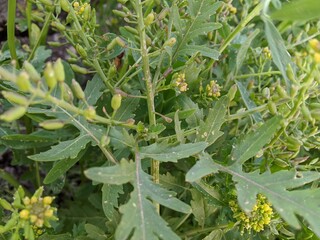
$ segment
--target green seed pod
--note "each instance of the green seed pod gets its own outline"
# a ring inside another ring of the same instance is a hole
[[[31,20],[37,22],[44,23],[44,19],[42,17],[35,14],[32,14],[31,16]]]
[[[109,136],[105,135],[103,135],[100,141],[101,146],[104,147],[108,146],[110,142],[110,140]]]
[[[285,161],[279,158],[275,158],[274,161],[274,163],[282,168],[290,167],[289,166],[289,164]]]
[[[284,88],[279,84],[276,86],[276,90],[280,97],[283,98],[287,98],[288,96],[288,95]]]
[[[296,83],[295,75],[292,67],[291,64],[288,64],[286,70],[286,74],[289,80],[295,83]]]
[[[262,92],[263,97],[267,99],[270,99],[270,89],[267,87],[263,89]]]
[[[74,98],[71,88],[64,82],[62,83],[63,85],[63,99],[68,102],[71,103],[73,102]]]
[[[230,102],[233,100],[236,94],[237,90],[237,85],[235,84],[233,85],[232,85],[228,92],[228,95],[227,93]]]
[[[18,93],[6,91],[2,91],[2,95],[9,101],[12,103],[18,104],[24,106],[26,106],[28,102],[28,99],[22,95],[18,94]]]
[[[40,0],[38,1],[45,5],[50,6],[54,5],[52,4],[54,3],[50,0]]]
[[[17,78],[15,74],[13,74],[5,69],[1,67],[0,68],[0,77],[2,80],[13,81],[11,82],[16,82],[16,78]]]
[[[0,120],[8,122],[11,122],[20,118],[26,113],[26,107],[21,106],[18,106],[14,107],[5,112],[1,115],[0,116]]]
[[[14,209],[12,208],[11,204],[4,199],[1,199],[0,197],[0,205],[6,210],[10,211],[14,211]]]
[[[128,0],[116,0],[120,3],[123,4],[123,5],[127,3]]]
[[[116,37],[115,40],[116,42],[119,46],[124,48],[125,46],[126,48],[126,44],[124,40],[119,37]]]
[[[170,11],[170,9],[168,8],[164,8],[160,13],[157,18],[158,18],[159,21],[163,20],[167,16]]]
[[[113,95],[113,96],[111,100],[111,107],[112,107],[114,111],[116,111],[120,108],[122,99],[122,96],[120,94],[117,94]]]
[[[88,6],[87,4],[84,10],[83,15],[82,15],[84,20],[87,21],[90,19],[91,11],[91,7],[89,3]]]
[[[71,49],[67,48],[66,50],[69,55],[74,58],[77,58],[78,57]]]
[[[285,139],[286,143],[290,144],[294,146],[301,146],[303,143],[298,139],[290,136],[286,136]]]
[[[77,44],[76,47],[77,52],[78,52],[81,57],[86,58],[87,57],[87,53],[83,47],[79,44]]]
[[[125,29],[129,32],[135,35],[139,35],[139,31],[138,33],[137,29],[134,28],[129,26],[124,26]]]
[[[95,9],[92,9],[91,14],[90,25],[93,27],[97,26],[96,25],[96,13]]]
[[[146,42],[147,46],[151,46],[152,44],[152,39],[148,36],[146,36]]]
[[[291,85],[290,93],[290,97],[293,99],[297,94],[300,88],[298,85],[294,84]]]
[[[70,10],[70,4],[68,0],[60,0],[60,5],[63,11],[68,12],[69,14]]]
[[[207,36],[208,40],[212,41],[213,39],[213,32],[211,31],[207,33]]]
[[[74,21],[73,15],[70,13],[69,13],[66,18],[66,24],[71,23]]]
[[[124,18],[128,16],[126,13],[118,10],[112,10],[113,13],[117,16]]]
[[[41,80],[41,76],[40,75],[37,71],[32,64],[27,61],[25,61],[23,65],[24,68],[29,75],[31,80],[37,83],[38,82]]]
[[[65,73],[63,64],[61,58],[58,58],[56,62],[54,63],[53,67],[55,76],[56,76],[58,82],[63,82],[65,79]]]
[[[269,111],[272,115],[276,115],[277,113],[277,109],[276,105],[273,101],[269,100],[271,101],[268,101],[267,106]]]
[[[320,109],[320,103],[310,103],[309,105],[310,109]]]
[[[314,119],[319,120],[320,120],[320,109],[314,109],[312,110],[311,111],[311,115]]]
[[[78,99],[83,100],[85,99],[85,94],[80,85],[75,79],[72,79],[72,88],[75,95]]]
[[[151,14],[150,12],[144,20],[144,24],[147,26],[151,25],[153,22],[155,18],[154,14],[152,11]]]
[[[19,90],[23,91],[24,92],[29,92],[32,87],[31,83],[30,82],[30,78],[28,73],[24,71],[22,71],[18,76],[16,80],[16,84]]]
[[[40,38],[41,32],[40,28],[35,24],[33,22],[31,25],[31,33],[29,38],[31,47],[34,47],[37,43],[38,39]]]
[[[115,65],[113,64],[112,64],[109,69],[108,71],[107,78],[110,79],[114,78],[116,76],[117,70]]]
[[[47,42],[49,46],[56,47],[60,47],[66,44],[59,42],[49,41]]]
[[[176,38],[173,37],[169,39],[164,43],[164,47],[169,46],[170,47],[174,46],[174,45],[176,42]]]
[[[51,27],[52,26],[59,30],[60,31],[65,31],[66,29],[65,25],[64,25],[61,23],[57,21],[55,21],[51,23]]]
[[[73,57],[67,59],[68,64],[69,63],[74,63],[78,62],[78,58],[71,58]]]
[[[71,67],[74,72],[82,74],[87,74],[89,73],[88,69],[81,67],[75,64],[70,64]]]
[[[314,122],[314,118],[313,120],[311,113],[308,108],[304,103],[301,107],[301,111],[304,118],[306,120],[312,123]]]
[[[106,50],[109,51],[113,49],[116,45],[117,43],[116,38],[114,38],[107,46]]]
[[[83,115],[87,118],[85,119],[93,120],[96,116],[96,112],[94,107],[92,106],[88,106],[90,107],[85,110],[84,111]]]
[[[63,128],[65,124],[66,123],[62,121],[57,119],[52,119],[54,120],[47,120],[40,123],[39,122],[39,126],[40,126],[45,129],[48,130],[54,130]]]
[[[49,88],[49,89],[53,89],[56,86],[57,82],[57,77],[55,76],[55,72],[54,70],[51,62],[48,62],[45,69],[44,70],[44,77]]]

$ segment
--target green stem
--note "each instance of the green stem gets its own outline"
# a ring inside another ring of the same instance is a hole
[[[243,19],[224,41],[219,50],[220,54],[221,54],[232,41],[237,35],[237,34],[241,32],[248,23],[255,17],[259,15],[262,9],[262,2],[261,2],[245,17],[247,18]]]
[[[213,231],[214,230],[224,229],[230,227],[229,223],[224,225],[216,226],[212,227],[202,228],[194,229],[186,232],[182,235],[179,236],[182,238],[186,238],[199,234],[201,234]]]
[[[264,72],[258,73],[246,74],[240,75],[233,77],[236,79],[240,79],[252,77],[266,76],[277,75],[281,75],[281,72],[279,71],[272,71],[268,72]]]
[[[156,125],[155,111],[154,100],[154,92],[150,70],[148,53],[146,41],[146,35],[144,21],[144,17],[142,9],[142,5],[141,0],[135,0],[135,6],[137,13],[138,26],[140,35],[140,47],[141,51],[142,65],[144,76],[144,80],[146,85],[147,103],[148,112],[149,118],[149,125],[151,126]],[[160,179],[160,165],[158,161],[152,159],[151,170],[151,174],[155,183],[159,183]],[[159,214],[160,211],[160,206],[158,203],[154,204]]]
[[[10,0],[8,1],[7,22],[7,31],[8,45],[11,56],[12,59],[16,61],[16,66],[19,68],[18,58],[17,58],[15,42],[15,25],[16,7],[16,0]]]
[[[32,6],[32,2],[29,0],[27,0],[26,11],[26,18],[27,22],[28,32],[29,39],[31,39],[31,25],[32,21],[31,23]],[[30,42],[29,43],[30,45]]]

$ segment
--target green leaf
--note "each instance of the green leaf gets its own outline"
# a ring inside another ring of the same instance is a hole
[[[247,92],[246,88],[241,82],[237,81],[236,82],[237,85],[242,98],[245,104],[248,109],[249,110],[256,107],[256,104],[250,99],[248,91]],[[263,122],[263,120],[262,115],[258,112],[254,112],[253,114],[252,112],[252,117],[256,123]]]
[[[124,98],[121,103],[121,107],[118,109],[114,117],[115,120],[121,121],[125,121],[129,119],[129,118],[133,118],[135,116],[133,113],[139,106],[140,99],[138,98]]]
[[[223,135],[223,132],[220,131],[221,125],[225,122],[225,118],[227,111],[229,100],[227,96],[223,96],[225,97],[220,98],[215,104],[212,109],[209,109],[209,112],[205,122],[201,121],[200,124],[199,129],[197,133],[197,141],[202,141],[207,142],[209,146],[215,142],[219,137]]]
[[[108,237],[103,230],[96,226],[91,224],[85,224],[85,229],[87,233],[89,238],[92,239],[100,240],[104,240],[108,239]]]
[[[276,131],[279,127],[280,122],[282,117],[276,116],[266,122],[256,130],[253,132],[249,134],[237,144],[234,148],[231,159],[235,161],[240,165],[244,163],[245,161],[254,156],[261,150],[263,146],[269,142]]]
[[[52,50],[48,49],[45,49],[45,46],[39,46],[36,50],[34,54],[34,56],[31,62],[31,63],[35,68],[38,72],[42,72],[42,69],[44,65],[46,60],[52,55]]]
[[[191,156],[198,153],[202,151],[207,147],[207,143],[203,142],[200,142],[196,143],[179,144],[178,146],[170,147],[164,144],[161,144],[155,143],[151,145],[145,147],[141,147],[140,150],[140,155],[141,159],[145,158],[149,158],[164,162],[177,162],[177,160]]]
[[[216,187],[210,185],[201,180],[197,180],[199,181],[192,182],[192,186],[200,192],[208,202],[210,204],[214,205],[223,206],[224,204],[221,199],[221,197],[218,189],[216,189]]]
[[[320,5],[318,0],[296,0],[285,4],[283,4],[282,8],[274,11],[270,14],[271,18],[278,20],[299,21],[306,21],[314,19],[320,18]]]
[[[186,121],[189,125],[189,127],[198,127],[200,121],[203,117],[203,113],[202,111],[197,104],[192,101],[188,96],[184,95],[179,95],[176,99],[177,109],[181,109],[181,111],[186,111],[190,110],[194,111],[194,114],[186,118]],[[179,118],[181,118],[180,115]]]
[[[101,190],[102,192],[102,204],[103,210],[107,218],[111,221],[119,222],[118,221],[119,215],[117,211],[115,210],[119,205],[118,201],[119,195],[124,193],[123,191],[123,187],[120,185],[103,184],[103,186]]]
[[[122,215],[121,221],[116,231],[115,239],[129,239],[129,235],[131,240],[149,240],[161,238],[162,239],[179,239],[179,237],[168,227],[166,222],[158,215],[151,200],[156,202],[171,209],[185,213],[190,213],[191,211],[190,207],[176,198],[174,197],[175,193],[164,189],[152,181],[151,176],[142,171],[140,162],[139,153],[136,153],[136,162],[129,162],[123,159],[119,165],[110,167],[91,168],[85,171],[85,175],[89,178],[95,181],[107,184],[123,184],[129,182],[133,185],[134,189],[130,195],[130,200],[119,208]]]
[[[88,105],[94,105],[103,93],[104,86],[105,86],[98,74],[96,74],[93,78],[92,80],[88,81],[86,87],[84,91]]]
[[[288,65],[290,64],[293,70],[295,70],[295,66],[291,59],[291,57],[287,50],[283,40],[279,32],[272,22],[271,22],[269,18],[265,17],[263,18],[265,25],[265,32],[267,39],[272,55],[273,62],[274,62],[281,72],[288,90],[290,89],[291,83],[287,76],[286,71]]]
[[[125,129],[111,128],[109,132],[110,142],[110,143],[113,147],[115,150],[129,148],[131,149],[132,148],[135,146],[136,142],[133,136],[128,133]]]
[[[187,54],[191,56],[198,52],[200,52],[204,56],[217,60],[219,56],[219,52],[215,50],[211,47],[195,45],[196,44],[189,44],[189,42],[193,41],[200,35],[205,35],[209,32],[213,31],[221,27],[221,23],[213,23],[207,21],[210,17],[215,14],[216,10],[221,6],[221,2],[217,2],[213,0],[188,0],[189,4],[188,11],[191,17],[185,24],[180,20],[179,11],[176,5],[173,5],[172,10],[173,18],[173,23],[177,31],[177,45],[174,52],[173,57],[175,60],[178,56]]]
[[[53,182],[59,178],[59,177],[65,173],[73,166],[79,161],[81,160],[81,159],[84,155],[86,151],[84,150],[83,150],[74,158],[65,158],[57,162],[51,169],[47,174],[43,182],[45,184],[49,184]]]
[[[250,212],[256,203],[256,195],[260,193],[266,196],[276,210],[285,221],[293,227],[298,228],[299,224],[296,214],[301,216],[308,222],[312,230],[320,237],[320,231],[319,227],[320,223],[318,201],[320,197],[320,189],[306,189],[292,190],[314,181],[320,178],[320,174],[317,172],[305,171],[307,172],[285,171],[281,171],[274,173],[266,172],[262,174],[258,171],[246,173],[235,164],[228,166],[224,166],[213,161],[209,155],[205,153],[186,175],[186,180],[192,182],[197,180],[209,173],[215,173],[219,171],[225,172],[233,176],[233,181],[235,181],[238,195],[239,204],[244,211]]]
[[[57,139],[53,139],[48,137],[32,135],[18,134],[14,134],[10,135],[6,135],[1,137],[0,139],[0,143],[4,145],[13,149],[23,149],[38,148],[50,146],[58,141]]]
[[[63,159],[71,159],[76,158],[81,150],[85,149],[87,144],[89,143],[91,139],[89,135],[87,134],[81,134],[81,135],[74,139],[62,142],[54,146],[49,150],[45,152],[41,152],[41,153],[29,156],[28,157],[33,160],[36,161],[55,161]]]
[[[238,72],[244,61],[246,56],[247,56],[247,52],[254,38],[259,34],[260,30],[258,29],[257,29],[253,32],[252,32],[241,46],[237,55],[236,62],[236,72]]]

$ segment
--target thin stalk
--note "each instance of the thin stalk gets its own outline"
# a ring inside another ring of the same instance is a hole
[[[246,18],[241,21],[238,25],[230,34],[225,40],[222,45],[221,45],[219,50],[220,54],[221,54],[232,41],[237,35],[237,34],[241,32],[248,23],[255,17],[259,15],[263,7],[262,2],[256,5],[256,6],[246,17]]]
[[[15,25],[16,7],[16,0],[9,0],[8,2],[7,21],[7,31],[8,45],[10,53],[12,59],[16,61],[16,66],[19,68],[18,58],[17,58],[15,42]]]
[[[268,72],[264,72],[256,73],[248,74],[238,75],[233,78],[237,79],[240,79],[252,77],[267,76],[275,75],[279,75],[283,74],[279,71],[272,71]]]
[[[32,2],[29,0],[27,0],[26,11],[26,18],[27,22],[28,32],[29,40],[31,37],[31,22],[32,24],[31,20]]]
[[[141,0],[135,0],[135,6],[137,14],[138,25],[140,36],[139,34],[140,40],[140,47],[141,51],[142,65],[144,76],[144,80],[146,85],[147,103],[148,112],[149,118],[149,122],[150,126],[156,125],[155,111],[154,100],[154,92],[150,70],[148,53],[146,41],[146,35],[144,21],[144,17],[142,9],[142,5]],[[158,161],[152,159],[151,170],[151,174],[155,183],[159,183],[160,179],[160,165]],[[158,213],[160,212],[160,206],[158,203],[154,203]]]

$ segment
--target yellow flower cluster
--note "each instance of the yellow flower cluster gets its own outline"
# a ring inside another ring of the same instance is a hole
[[[273,212],[272,205],[267,201],[266,197],[258,193],[256,205],[253,208],[251,212],[247,214],[243,211],[240,208],[237,202],[233,200],[229,201],[229,205],[233,213],[233,217],[238,221],[240,222],[241,235],[242,234],[243,234],[245,230],[250,231],[251,229],[257,232],[264,230],[265,226],[270,224],[271,220],[273,216]]]
[[[319,40],[315,39],[311,39],[309,42],[309,44],[313,51],[314,51],[313,56],[314,60],[316,63],[320,63],[320,44]]]
[[[77,15],[82,15],[84,12],[87,6],[88,9],[90,7],[91,9],[90,4],[86,3],[83,4],[78,2],[79,1],[77,1],[73,3],[73,6],[75,11]]]
[[[219,97],[221,95],[220,90],[221,87],[217,83],[216,81],[212,80],[206,87],[206,95],[209,97]]]
[[[271,59],[272,56],[271,53],[270,49],[268,47],[264,47],[262,50],[262,52],[267,59]]]
[[[19,213],[19,215],[21,219],[29,221],[31,225],[32,225],[37,228],[41,228],[45,226],[47,227],[51,227],[50,222],[50,221],[54,220],[52,221],[58,220],[56,216],[54,216],[55,211],[56,213],[56,208],[52,207],[51,204],[52,203],[54,198],[50,196],[47,196],[42,198],[40,193],[38,196],[32,196],[31,198],[27,197],[23,198],[22,202],[24,207]]]
[[[228,11],[232,14],[236,14],[237,12],[237,8],[232,5],[233,4],[228,4],[227,7]]]
[[[186,92],[188,90],[188,86],[187,82],[186,84],[185,73],[178,73],[173,76],[174,81],[174,85],[182,92]]]

